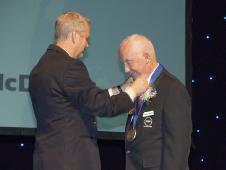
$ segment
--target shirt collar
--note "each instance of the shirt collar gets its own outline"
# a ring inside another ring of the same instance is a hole
[[[150,74],[148,78],[148,82],[150,83],[151,78],[154,72],[155,72],[159,65],[159,63],[157,63],[157,66],[155,68]]]

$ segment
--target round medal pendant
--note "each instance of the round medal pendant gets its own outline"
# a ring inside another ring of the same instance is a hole
[[[136,137],[136,129],[132,128],[128,130],[127,135],[127,141],[132,142]]]

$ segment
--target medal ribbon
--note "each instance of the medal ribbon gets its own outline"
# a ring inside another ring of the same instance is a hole
[[[139,114],[144,103],[144,101],[142,101],[141,97],[137,97],[136,101],[135,102],[135,109],[134,109],[130,124],[132,123],[133,127],[133,129],[135,128]],[[153,84],[160,75],[163,69],[163,67],[160,63],[158,66],[151,77],[150,82],[150,84]]]

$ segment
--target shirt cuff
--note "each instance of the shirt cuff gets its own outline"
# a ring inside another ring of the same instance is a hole
[[[109,87],[108,92],[110,96],[110,97],[114,95],[118,95],[120,93],[119,89],[114,87],[115,88],[110,88]]]

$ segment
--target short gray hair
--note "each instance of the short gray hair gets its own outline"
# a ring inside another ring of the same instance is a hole
[[[60,39],[67,39],[69,33],[73,31],[76,31],[81,32],[85,31],[85,22],[89,23],[89,19],[76,12],[66,12],[61,15],[57,17],[57,19],[55,23],[55,41],[59,40]]]

